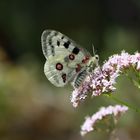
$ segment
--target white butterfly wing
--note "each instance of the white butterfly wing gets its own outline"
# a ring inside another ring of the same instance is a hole
[[[52,59],[47,60],[44,66],[44,72],[49,81],[57,87],[62,87],[68,83],[68,82],[72,80],[72,78],[76,73],[75,69],[73,68],[74,69],[67,67],[67,64],[61,59],[56,58],[55,62],[53,57]],[[60,69],[59,71],[56,67],[57,63],[58,65],[60,64],[61,66],[60,65]],[[61,71],[61,67],[64,67],[62,69]],[[64,65],[61,65],[62,64]]]
[[[82,62],[87,56],[90,57],[90,54],[84,50],[78,45],[73,41],[66,36],[59,32],[52,30],[46,30],[42,33],[41,40],[43,53],[46,59],[46,62],[44,67],[44,71],[46,76],[51,83],[58,87],[62,87],[68,83],[68,82],[73,80],[74,78],[85,64],[83,63],[82,65]]]

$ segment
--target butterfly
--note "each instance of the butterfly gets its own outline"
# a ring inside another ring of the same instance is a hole
[[[57,31],[53,30],[44,30],[41,36],[41,40],[42,50],[46,60],[44,67],[44,72],[46,76],[51,83],[57,87],[62,87],[66,85],[71,82],[74,88],[77,88],[81,86],[87,75],[91,73],[94,69],[94,68],[98,66],[99,56],[94,54],[94,56],[91,56],[91,54],[80,46],[81,45],[76,44],[75,42],[65,35]]]

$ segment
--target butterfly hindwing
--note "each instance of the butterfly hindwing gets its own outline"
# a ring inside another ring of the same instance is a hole
[[[76,70],[68,67],[67,68],[67,64],[62,61],[59,59],[58,59],[55,61],[51,61],[51,59],[47,61],[46,62],[44,67],[44,71],[46,76],[51,83],[58,87],[61,87],[67,84],[72,78],[72,76],[76,74],[77,73],[73,70]]]
[[[72,40],[68,38],[68,37],[59,32],[52,30],[46,30],[42,33],[41,40],[43,53],[46,58],[46,62],[44,67],[44,71],[46,76],[51,83],[58,87],[61,87],[65,85],[69,82],[73,80],[74,78],[83,67],[85,67],[85,63],[81,63],[87,58],[85,57],[90,57],[90,54],[84,50]]]

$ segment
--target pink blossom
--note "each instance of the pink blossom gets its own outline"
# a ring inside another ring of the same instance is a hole
[[[110,57],[109,57],[108,61],[105,61],[103,65],[100,67],[95,68],[94,72],[87,76],[85,80],[81,86],[73,91],[71,98],[71,101],[74,107],[77,107],[80,101],[85,99],[87,97],[88,93],[88,92],[92,93],[92,96],[98,96],[102,94],[103,93],[108,93],[112,92],[116,90],[115,86],[117,77],[125,70],[131,68],[129,67],[133,67],[137,72],[140,72],[140,53],[136,52],[135,54],[131,55],[124,51],[122,51],[120,55],[116,54]]]
[[[81,127],[81,135],[83,136],[89,132],[92,131],[94,131],[96,123],[100,120],[101,120],[109,115],[113,115],[115,117],[119,115],[120,117],[120,114],[125,113],[128,109],[128,107],[124,106],[117,105],[113,106],[109,106],[105,108],[106,107],[99,108],[101,109],[90,117],[86,117],[85,119],[86,119],[85,121]]]

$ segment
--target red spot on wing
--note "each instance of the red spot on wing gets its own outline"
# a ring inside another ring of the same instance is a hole
[[[70,54],[69,57],[70,60],[74,60],[75,58],[74,54]]]
[[[56,65],[56,69],[60,71],[61,70],[63,69],[63,65],[61,63],[57,63]]]
[[[84,64],[88,62],[90,58],[90,56],[85,56],[83,60],[82,59],[82,63],[84,63]]]
[[[82,65],[78,64],[77,63],[76,72],[79,72],[81,70],[81,66]]]

